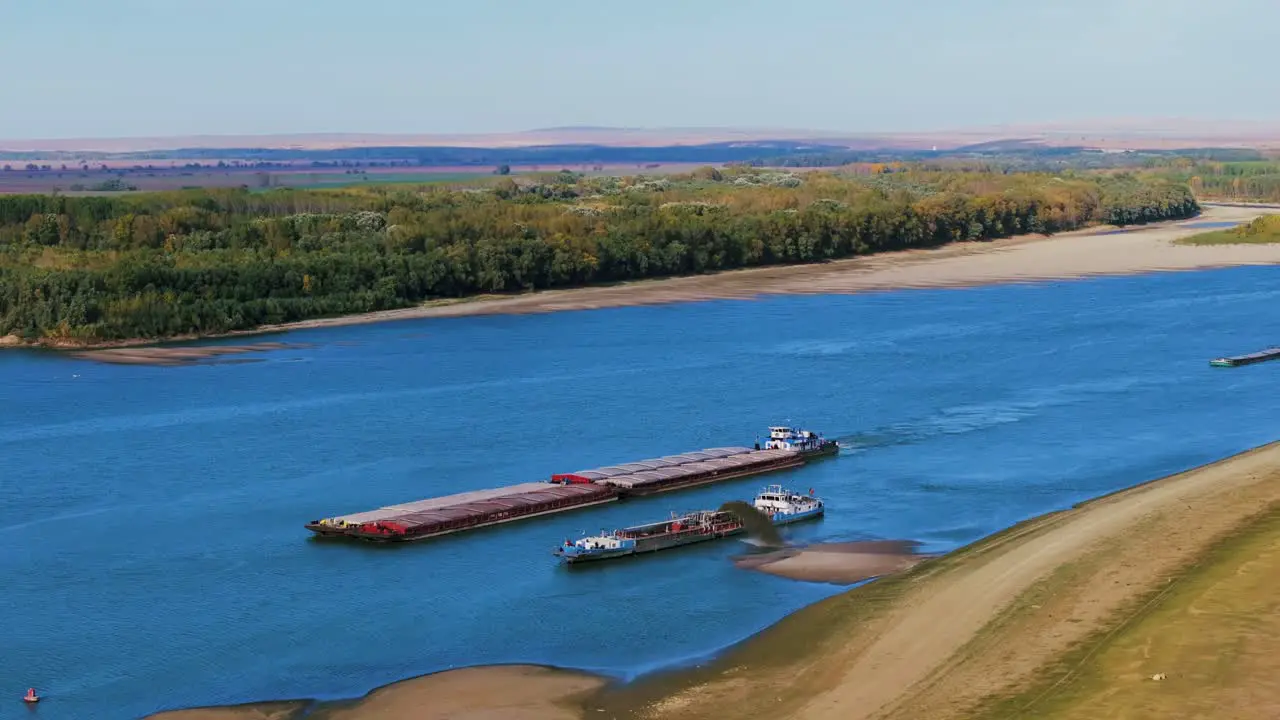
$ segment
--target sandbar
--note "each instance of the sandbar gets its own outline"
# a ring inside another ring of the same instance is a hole
[[[168,720],[294,720],[302,715],[311,704],[310,701],[277,701],[233,706],[201,708],[164,712],[147,716],[148,720],[152,718],[164,718]]]
[[[108,348],[78,351],[69,354],[73,357],[114,364],[171,366],[191,364],[217,357],[292,348],[308,347],[304,344],[273,342],[264,342],[244,345],[156,346]]]
[[[360,699],[342,702],[318,702],[298,701],[169,711],[147,716],[146,720],[298,720],[303,717],[312,720],[571,720],[580,717],[583,698],[604,686],[605,679],[587,674],[526,665],[507,665],[453,670],[410,679],[376,689]]]
[[[916,552],[916,542],[888,540],[817,544],[801,547],[792,547],[733,558],[737,567],[802,581],[846,585],[905,571],[930,557]]]

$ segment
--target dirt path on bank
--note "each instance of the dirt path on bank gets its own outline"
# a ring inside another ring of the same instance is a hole
[[[709,678],[646,704],[635,714],[650,718],[711,718],[721,716],[727,706],[742,709],[741,717],[849,720],[857,718],[970,718],[993,699],[1014,692],[1048,672],[1067,672],[1054,665],[1072,646],[1115,625],[1200,557],[1213,543],[1280,501],[1280,448],[1277,444],[1031,521],[917,570],[883,590],[870,585],[830,601],[836,607],[806,609],[727,659]],[[796,661],[772,666],[767,657],[786,641],[779,633],[804,632],[805,616],[829,624],[826,636]]]

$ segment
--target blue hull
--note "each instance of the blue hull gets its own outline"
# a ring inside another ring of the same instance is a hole
[[[775,518],[773,522],[774,526],[782,526],[816,518],[823,516],[825,511],[825,507],[821,507],[812,510],[782,517]]]

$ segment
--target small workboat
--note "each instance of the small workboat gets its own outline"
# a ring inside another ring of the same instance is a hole
[[[26,694],[23,698],[23,701],[29,704],[33,704],[39,701],[40,697],[35,692],[34,688],[29,688]]]

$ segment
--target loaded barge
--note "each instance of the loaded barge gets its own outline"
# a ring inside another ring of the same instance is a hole
[[[1210,366],[1221,367],[1233,367],[1251,364],[1276,359],[1280,359],[1280,347],[1273,347],[1265,350],[1245,355],[1224,357],[1217,358],[1210,361]]]
[[[499,524],[522,518],[532,517],[616,501],[620,497],[615,487],[599,485],[557,485],[544,482],[532,482],[507,487],[463,493],[389,506],[369,511],[313,521],[305,526],[319,536],[336,537],[347,536],[365,540],[386,542],[416,540]]]
[[[374,542],[401,542],[418,540],[616,501],[631,496],[641,496],[698,486],[797,467],[811,459],[839,452],[839,444],[812,432],[779,426],[770,428],[770,436],[764,447],[722,447],[620,465],[553,475],[549,480],[471,492],[388,506],[364,512],[316,520],[306,524],[307,529],[321,537],[347,537]]]
[[[682,515],[673,514],[670,520],[621,529],[572,541],[568,540],[553,553],[569,564],[618,558],[693,544],[745,533],[746,528],[740,517],[729,511],[702,510]],[[806,496],[775,485],[766,488],[756,496],[753,506],[776,526],[822,517],[825,510],[824,502],[810,493]]]

